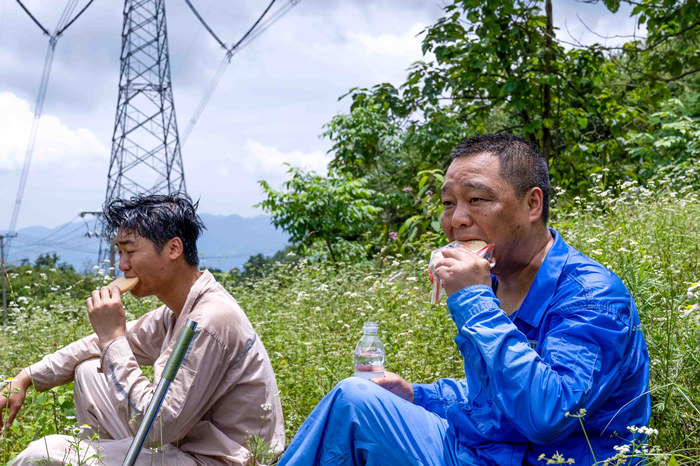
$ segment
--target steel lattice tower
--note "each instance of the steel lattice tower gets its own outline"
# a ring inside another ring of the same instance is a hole
[[[125,0],[124,4],[119,92],[114,129],[106,195],[106,202],[118,198],[126,198],[139,194],[158,194],[178,192],[186,192],[184,173],[173,97],[168,50],[165,7],[165,0]],[[114,252],[112,248],[111,263],[114,266]],[[109,248],[101,248],[105,253]]]
[[[119,92],[112,145],[106,200],[146,193],[169,193],[186,191],[171,81],[168,51],[165,8],[165,0],[125,0]]]

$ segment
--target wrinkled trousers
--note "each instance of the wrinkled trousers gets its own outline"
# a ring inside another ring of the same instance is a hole
[[[99,359],[90,359],[79,364],[76,368],[74,382],[74,401],[78,426],[87,425],[79,435],[50,435],[33,442],[13,460],[12,466],[29,464],[57,466],[67,464],[80,465],[121,465],[131,444],[133,433],[127,428],[128,422],[119,418],[107,395],[110,390],[114,390],[102,373],[98,373]],[[165,445],[160,452],[146,448],[142,449],[136,464],[140,466],[155,465],[178,465],[189,466],[197,464],[191,456],[171,445]],[[98,440],[89,440],[93,433],[98,435]]]
[[[336,466],[353,465],[392,466],[478,464],[464,461],[463,455],[457,460],[458,444],[448,430],[447,420],[397,396],[373,383],[356,377],[352,377],[342,381],[322,399],[300,428],[277,466],[297,465],[301,466],[322,465]]]

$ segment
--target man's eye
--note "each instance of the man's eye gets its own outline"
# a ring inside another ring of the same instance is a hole
[[[450,201],[443,201],[442,203],[444,207],[447,207],[452,206],[453,203]]]
[[[472,197],[474,198],[470,198],[470,203],[476,203],[483,200],[484,199],[480,198]]]

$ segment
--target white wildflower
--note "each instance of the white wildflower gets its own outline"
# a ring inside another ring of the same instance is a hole
[[[613,449],[623,454],[625,454],[629,453],[630,449],[630,446],[628,445],[622,445],[618,446],[614,446]]]

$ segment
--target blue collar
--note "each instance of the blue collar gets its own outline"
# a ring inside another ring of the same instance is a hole
[[[550,229],[554,242],[539,269],[524,301],[516,312],[515,317],[527,323],[534,328],[538,326],[549,303],[554,295],[560,276],[569,256],[569,248],[555,229]]]

